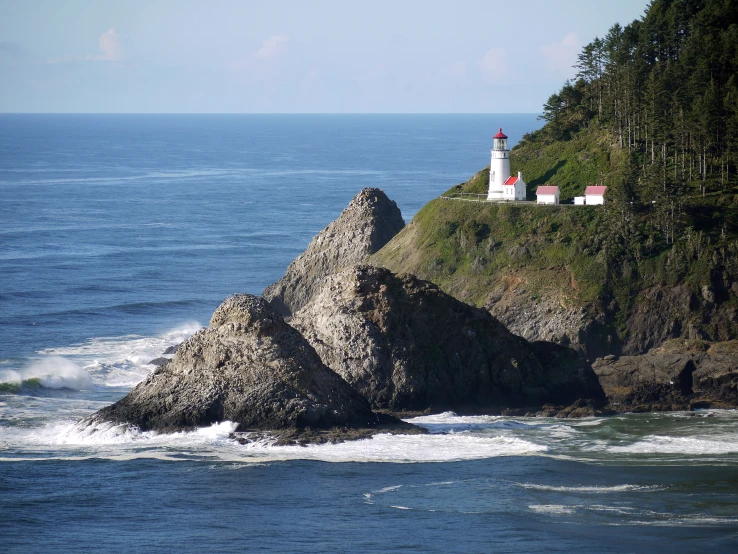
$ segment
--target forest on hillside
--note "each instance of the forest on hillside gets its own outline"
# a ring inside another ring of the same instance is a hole
[[[692,227],[714,234],[735,233],[737,220],[724,210],[714,211],[719,206],[738,208],[738,0],[653,0],[642,18],[623,27],[616,23],[603,38],[597,38],[583,48],[576,66],[576,77],[568,82],[544,104],[542,118],[548,121],[542,130],[525,137],[524,142],[542,144],[571,141],[581,135],[605,131],[621,154],[607,156],[610,162],[596,178],[611,186],[612,200],[655,207],[666,242],[673,243],[675,236]],[[695,208],[712,206],[704,214]]]

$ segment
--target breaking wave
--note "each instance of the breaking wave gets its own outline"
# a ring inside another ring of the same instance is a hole
[[[89,373],[73,362],[60,356],[50,356],[33,362],[27,367],[20,370],[6,369],[0,370],[0,391],[11,392],[19,391],[24,388],[42,387],[52,389],[91,390],[94,385]]]
[[[41,355],[54,356],[63,356],[72,360],[88,372],[97,385],[109,387],[132,387],[145,378],[155,367],[149,363],[154,359],[162,356],[166,349],[179,344],[203,327],[199,323],[192,320],[158,336],[151,337],[132,335],[93,338],[81,344],[67,347],[51,348],[41,351]]]
[[[607,449],[613,453],[642,454],[668,454],[691,455],[709,455],[738,453],[738,443],[735,435],[727,436],[722,439],[715,437],[711,439],[692,437],[677,437],[652,435],[632,444],[621,446],[612,446]]]
[[[600,494],[630,492],[648,492],[662,490],[666,487],[656,485],[632,485],[628,484],[609,486],[562,486],[544,485],[528,483],[517,483],[521,487],[527,489],[542,491],[557,492],[586,493]]]

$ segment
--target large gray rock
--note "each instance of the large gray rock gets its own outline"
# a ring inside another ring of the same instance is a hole
[[[572,348],[587,355],[591,359],[608,354],[611,348],[614,332],[610,332],[602,323],[600,317],[581,306],[567,305],[555,292],[534,296],[527,290],[525,282],[520,279],[512,278],[501,280],[493,287],[483,306],[513,333],[531,341],[542,341],[551,342]]]
[[[507,407],[539,407],[546,403],[566,405],[580,398],[603,401],[604,395],[591,368],[576,352],[558,345],[543,343],[532,344],[510,332],[485,310],[465,304],[444,293],[435,285],[408,274],[396,275],[383,268],[356,266],[329,277],[319,293],[291,319],[291,324],[301,331],[327,364],[370,400],[374,408],[398,411],[447,410],[468,413],[497,413]]]
[[[711,406],[719,407],[734,406],[738,405],[738,341],[711,343],[699,340],[674,339],[642,355],[617,357],[608,356],[595,362],[593,367],[611,403],[620,409],[633,411],[684,409]]]
[[[336,220],[331,223],[312,240],[305,251],[289,265],[283,278],[264,290],[263,296],[281,315],[288,316],[303,307],[322,284],[324,278],[346,267],[366,261],[370,255],[378,251],[405,226],[399,209],[394,201],[390,200],[382,190],[375,188],[365,188],[357,194]]]
[[[144,430],[151,429],[169,431],[207,425],[228,420],[239,424],[239,431],[258,430],[285,430],[345,428],[374,429],[381,425],[402,423],[392,417],[374,414],[366,400],[323,363],[308,342],[261,298],[249,295],[236,295],[223,302],[213,314],[209,328],[199,331],[180,346],[171,362],[158,369],[120,401],[97,412],[91,419],[133,424]]]

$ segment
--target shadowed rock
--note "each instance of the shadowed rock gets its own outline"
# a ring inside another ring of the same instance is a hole
[[[289,265],[283,278],[264,290],[263,297],[281,314],[285,316],[291,315],[305,305],[322,284],[324,278],[346,267],[366,261],[370,255],[376,252],[381,248],[404,227],[404,223],[400,211],[394,201],[390,200],[382,190],[375,188],[365,188],[356,195],[336,220],[331,223],[312,240],[305,251]]]
[[[610,356],[596,361],[593,366],[611,403],[621,411],[658,411],[684,409],[699,407],[728,407],[738,405],[738,341],[714,343],[698,340],[674,339],[643,355],[618,357]]]
[[[374,430],[383,425],[392,425],[412,431],[413,427],[391,417],[373,413],[368,402],[334,372],[323,364],[314,349],[262,299],[251,295],[236,295],[223,302],[213,314],[209,328],[199,331],[180,346],[171,362],[158,369],[120,401],[97,412],[91,419],[133,424],[144,430],[152,429],[169,431],[207,425],[228,420],[239,424],[239,431],[258,430],[290,430],[293,435],[306,428],[319,429],[345,428]]]
[[[374,408],[398,411],[443,410],[471,413],[495,413],[506,407],[540,406],[548,402],[566,405],[580,398],[604,400],[604,395],[591,368],[574,352],[560,346],[546,343],[532,344],[511,333],[487,311],[465,304],[442,292],[436,285],[407,274],[395,275],[386,269],[367,266],[358,266],[343,271],[327,279],[319,293],[290,321],[315,348],[325,363],[341,375],[371,402]]]

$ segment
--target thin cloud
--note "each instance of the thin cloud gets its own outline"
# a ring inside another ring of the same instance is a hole
[[[506,49],[502,48],[491,48],[477,63],[484,79],[489,83],[493,84],[498,82],[500,77],[505,75],[508,70]]]
[[[260,81],[266,79],[274,74],[276,61],[288,54],[290,41],[288,35],[282,33],[270,37],[263,41],[261,47],[250,55],[248,58],[231,60],[226,63],[226,68],[233,73],[241,73],[249,75],[255,81]]]
[[[111,28],[101,35],[98,42],[100,54],[89,58],[90,59],[100,61],[120,61],[122,58],[119,36],[114,28]]]
[[[581,48],[581,41],[577,34],[572,32],[566,35],[561,41],[543,45],[540,50],[546,61],[546,66],[549,71],[566,75],[571,74],[572,67],[576,64],[578,54]]]
[[[91,54],[83,57],[75,57],[68,53],[61,57],[48,59],[45,63],[50,64],[69,63],[79,61],[106,61],[113,62],[122,61],[123,57],[118,33],[114,28],[110,28],[109,30],[101,34],[98,40],[98,49],[99,53],[94,55]]]
[[[279,34],[268,38],[262,44],[261,48],[253,54],[253,58],[259,60],[273,60],[287,53],[289,49],[289,37],[285,34]]]

